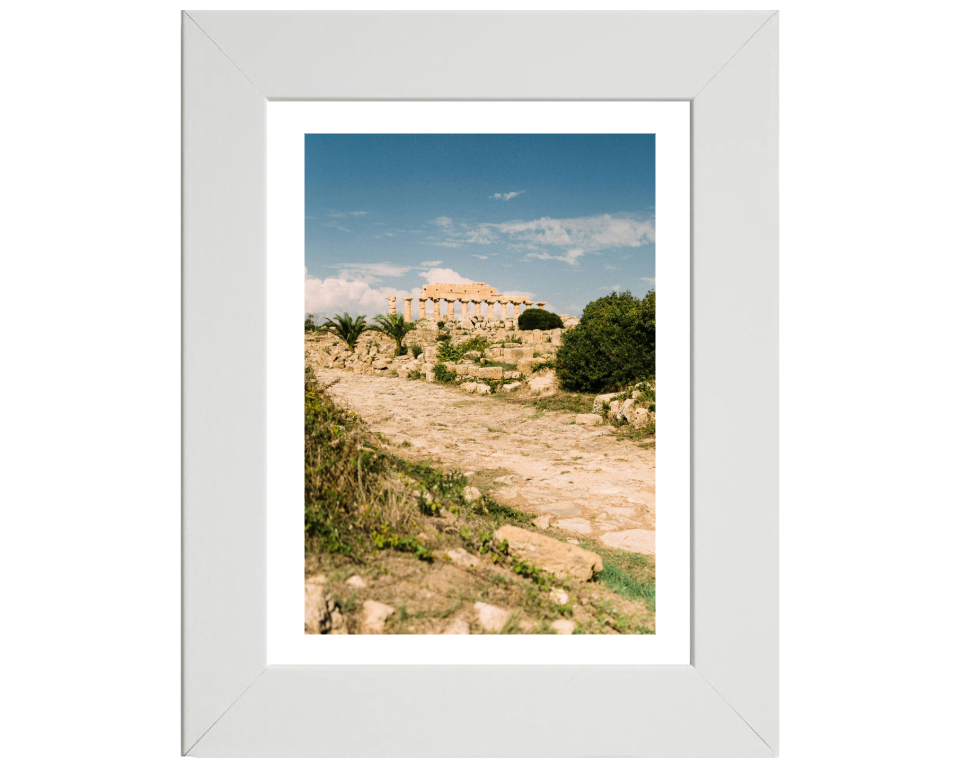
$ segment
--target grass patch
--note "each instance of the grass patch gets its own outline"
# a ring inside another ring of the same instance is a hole
[[[603,569],[598,575],[598,581],[614,592],[630,600],[644,602],[650,612],[656,613],[656,586],[655,559],[640,554],[607,548],[584,542],[583,548],[593,551],[601,556],[603,563]]]
[[[538,398],[531,403],[539,411],[551,410],[558,411],[568,411],[578,414],[592,413],[594,396],[567,392],[560,392],[553,395]]]

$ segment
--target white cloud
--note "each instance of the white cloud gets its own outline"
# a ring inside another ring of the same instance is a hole
[[[420,263],[420,266],[425,267],[435,267],[440,265],[444,262],[437,260],[439,261],[424,261]]]
[[[335,218],[345,218],[351,216],[362,216],[367,215],[368,212],[364,211],[342,212],[334,211],[330,211],[326,214],[330,217]]]
[[[340,225],[328,223],[322,223],[321,226],[325,227],[334,228],[341,231],[346,232],[351,232],[352,230],[348,228],[344,227]]]
[[[525,192],[525,191],[516,191],[504,193],[496,193],[487,199],[495,199],[500,200],[507,201]]]
[[[444,229],[448,229],[452,227],[453,223],[452,219],[448,217],[441,216],[434,219],[429,222],[427,222],[436,226]]]
[[[579,254],[629,246],[634,247],[653,242],[656,236],[653,219],[644,220],[627,215],[617,215],[604,214],[598,216],[562,219],[546,217],[531,221],[511,222],[494,226],[501,232],[513,238],[542,246],[548,246],[580,250]]]
[[[342,263],[333,265],[339,269],[338,278],[342,280],[354,281],[358,280],[367,283],[380,283],[384,277],[399,277],[410,271],[414,267],[393,264],[389,262],[381,262],[379,263]]]
[[[489,256],[477,254],[471,254],[474,255],[472,256],[481,260],[487,260]]]
[[[420,273],[425,283],[471,283],[476,281],[463,277],[453,270],[448,268],[433,268]]]
[[[529,252],[523,260],[528,262],[530,259],[551,260],[557,260],[574,266],[578,265],[578,257],[583,254],[583,250],[579,249],[573,249],[562,255],[552,255],[545,252]]]

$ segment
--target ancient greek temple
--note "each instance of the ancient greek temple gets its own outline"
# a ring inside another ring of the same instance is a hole
[[[512,316],[508,314],[508,307],[512,306],[514,320],[526,309],[531,308],[532,304],[529,297],[519,296],[504,297],[494,288],[484,283],[456,284],[435,283],[423,286],[421,294],[418,298],[419,310],[418,320],[427,320],[426,301],[432,301],[433,321],[441,320],[441,301],[446,302],[446,319],[455,322],[455,305],[458,300],[461,304],[460,318],[479,315],[483,316],[481,304],[486,303],[486,317],[504,319]],[[412,302],[415,297],[402,297],[404,302],[404,319],[412,323]],[[396,315],[396,297],[388,297],[390,315]],[[543,309],[545,302],[536,302],[537,307]],[[499,304],[499,315],[494,311]]]

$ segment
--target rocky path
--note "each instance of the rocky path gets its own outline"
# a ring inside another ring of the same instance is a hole
[[[341,380],[328,391],[363,418],[374,432],[379,432],[399,455],[411,460],[438,459],[469,474],[471,484],[489,490],[504,503],[538,515],[536,523],[540,528],[556,528],[568,533],[570,542],[596,541],[609,547],[647,554],[655,553],[655,451],[628,440],[617,440],[611,426],[588,427],[576,425],[572,412],[542,412],[520,401],[480,396],[418,380],[350,374],[320,369],[319,381]]]

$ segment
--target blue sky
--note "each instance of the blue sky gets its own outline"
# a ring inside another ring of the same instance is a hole
[[[641,296],[655,286],[655,209],[654,136],[649,134],[532,134],[340,135],[312,134],[305,137],[305,311],[327,316],[344,311],[372,316],[387,309],[386,295],[417,296],[425,283],[485,281],[506,295],[527,295],[559,313],[579,315],[587,303],[614,290],[630,290]]]

